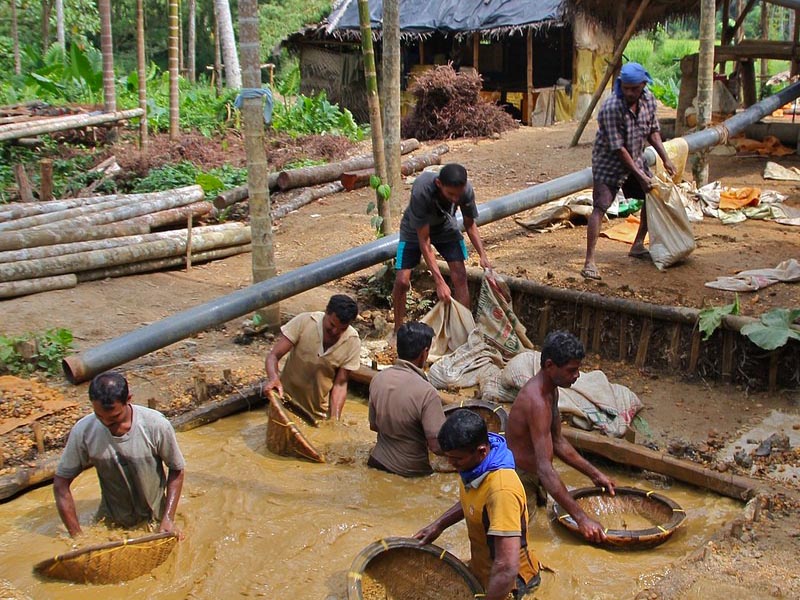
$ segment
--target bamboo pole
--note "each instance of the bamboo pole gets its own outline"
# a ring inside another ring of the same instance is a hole
[[[138,79],[137,86],[139,107],[142,111],[139,126],[139,135],[140,147],[143,152],[146,152],[149,144],[148,131],[147,106],[147,96],[146,83],[147,69],[145,49],[144,14],[144,0],[137,0],[137,15],[136,19],[137,27],[137,69]]]
[[[0,298],[12,298],[48,291],[73,288],[77,285],[77,277],[73,274],[66,274],[57,276],[22,280],[0,283]]]
[[[592,116],[593,111],[613,74],[618,68],[624,51],[629,40],[635,32],[643,14],[651,0],[642,0],[634,16],[618,44],[613,56],[601,81],[598,85],[586,110],[581,118],[575,133],[569,146],[573,147],[577,145],[584,130]]]
[[[0,141],[6,141],[60,131],[115,122],[142,116],[144,112],[139,108],[109,113],[98,112],[49,118],[5,125],[0,125]]]

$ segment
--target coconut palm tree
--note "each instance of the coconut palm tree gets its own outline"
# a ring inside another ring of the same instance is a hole
[[[108,113],[116,112],[116,103],[114,69],[113,48],[111,18],[111,4],[110,0],[98,0],[98,11],[100,18],[101,40],[101,48],[103,68],[103,81],[104,111]],[[113,142],[116,137],[116,129],[110,128],[109,141]]]
[[[230,6],[228,0],[214,0],[215,15],[217,19],[219,35],[222,50],[225,72],[225,81],[226,87],[237,89],[242,88],[242,81],[231,15]]]

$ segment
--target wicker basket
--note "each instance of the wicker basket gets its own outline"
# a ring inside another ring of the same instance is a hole
[[[392,537],[373,542],[357,555],[348,574],[347,599],[354,600],[471,600],[484,594],[482,586],[462,561],[442,548],[431,544],[422,546],[416,539]]]
[[[686,513],[676,502],[652,491],[626,487],[615,487],[615,496],[610,496],[604,488],[591,487],[572,490],[571,495],[589,516],[596,519],[604,526],[607,539],[602,545],[613,548],[636,549],[650,548],[659,545],[669,539],[686,518]],[[569,530],[583,539],[576,522],[557,502],[553,507],[558,522]]]
[[[506,411],[500,404],[481,400],[470,399],[451,404],[444,406],[444,413],[447,416],[459,408],[465,408],[475,412],[485,420],[488,431],[505,436],[508,415]]]
[[[90,546],[45,560],[34,566],[34,572],[44,577],[81,583],[102,584],[111,584],[131,580],[150,572],[164,562],[177,544],[178,538],[175,533],[160,533],[133,539],[126,539]]]
[[[313,462],[324,463],[324,458],[298,428],[293,420],[287,415],[283,405],[274,390],[270,394],[268,409],[268,421],[266,433],[266,446],[269,451],[282,456],[303,458]]]

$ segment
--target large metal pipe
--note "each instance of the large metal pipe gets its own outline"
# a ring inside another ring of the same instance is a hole
[[[62,364],[66,376],[72,383],[80,383],[103,371],[117,366],[221,323],[234,319],[312,288],[385,261],[395,254],[399,235],[394,234],[294,270],[168,317],[65,359]],[[480,205],[477,223],[482,225],[543,204],[591,186],[591,168],[582,170],[496,199]],[[719,126],[685,136],[692,151],[716,144],[785,104],[800,96],[800,83],[796,83],[777,94],[747,109]],[[648,154],[650,162],[654,160],[654,151]]]

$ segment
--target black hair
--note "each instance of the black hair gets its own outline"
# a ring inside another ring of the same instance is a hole
[[[114,371],[109,371],[100,374],[94,377],[89,387],[89,397],[92,402],[100,402],[103,408],[108,409],[112,407],[116,403],[127,404],[129,397],[129,391],[127,379],[121,373]]]
[[[449,415],[439,431],[437,438],[441,449],[445,452],[455,450],[475,451],[481,444],[489,444],[488,431],[485,421],[476,413],[467,409],[458,409]]]
[[[430,326],[424,323],[411,321],[404,323],[397,332],[397,350],[398,358],[409,361],[416,359],[426,348],[430,348],[434,332]]]
[[[356,301],[344,294],[337,294],[330,297],[325,313],[330,314],[335,314],[342,324],[349,324],[354,321],[358,314],[358,307]]]
[[[569,332],[563,331],[552,331],[546,337],[543,344],[541,352],[541,365],[542,367],[549,358],[556,366],[561,367],[573,360],[582,360],[585,356],[585,350],[583,344],[576,336]]]
[[[466,185],[467,181],[467,172],[465,167],[457,163],[448,163],[442,167],[438,174],[438,178],[442,185],[449,187],[462,187]]]

